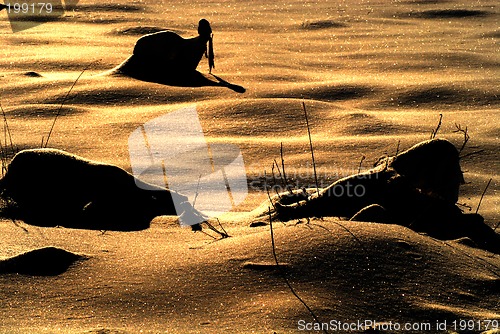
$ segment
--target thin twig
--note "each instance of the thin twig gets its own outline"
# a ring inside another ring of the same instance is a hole
[[[4,121],[4,126],[3,130],[4,136],[4,141],[6,147],[7,145],[7,129]]]
[[[361,172],[362,164],[366,157],[363,155],[360,160],[358,168],[358,174]]]
[[[282,172],[275,158],[274,161],[276,167],[278,171],[278,172],[281,182],[283,190],[284,191],[286,191],[288,188],[287,181]],[[281,197],[280,198],[281,200]]]
[[[492,178],[490,178],[482,194],[478,204],[477,208],[475,212],[477,214],[479,210],[481,203],[486,192],[492,180]]]
[[[7,171],[8,167],[8,158],[7,149],[0,143],[1,155],[0,157],[2,165],[2,176],[4,176]]]
[[[214,239],[215,240],[217,240],[217,238],[206,232],[201,229],[200,232],[201,232],[206,235]]]
[[[366,253],[364,254],[369,254],[368,250],[364,245],[362,241],[348,228],[344,225],[338,222],[332,220],[332,223],[340,227],[345,230],[348,234],[350,234],[353,238],[359,245],[363,250]],[[325,227],[321,225],[317,224],[310,224],[316,226],[317,226],[326,230],[331,233],[331,234],[336,236],[333,232],[329,230]],[[369,259],[368,255],[366,255],[366,258]]]
[[[95,63],[91,63],[85,67],[73,83],[69,90],[63,99],[60,105],[53,122],[44,145],[41,146],[44,148],[48,147],[47,146],[52,133],[56,122],[61,113],[62,109],[68,98],[73,89],[80,78],[83,74],[90,66],[94,64]]]
[[[223,229],[223,232],[220,231],[215,228],[212,224],[207,221],[202,222],[207,225],[209,228],[211,230],[220,235],[222,239],[230,237]],[[202,230],[201,231],[208,235],[207,233]],[[220,225],[220,222],[219,223]]]
[[[459,132],[463,133],[464,136],[463,143],[460,149],[459,150],[459,155],[460,155],[470,138],[469,134],[468,133],[468,129],[466,125],[465,129],[462,129],[460,124],[455,124],[456,130],[454,131],[452,131],[456,133]]]
[[[308,118],[307,110],[306,109],[305,102],[302,102],[302,104],[305,116],[306,124],[308,132],[309,141],[312,159],[314,176],[317,193],[319,194],[319,185],[317,175],[315,160],[313,147],[310,129]]]
[[[10,219],[13,224],[17,227],[21,229],[26,233],[29,233],[29,230],[26,228],[18,224],[16,220],[13,218]]]
[[[283,142],[281,142],[280,147],[280,152],[282,168],[282,173],[285,186],[285,188],[289,190],[291,196],[293,193],[292,188],[288,185],[288,181],[286,176],[285,167],[284,157],[283,148]]]
[[[0,102],[0,107],[2,114],[4,122],[4,132],[6,129],[6,135],[8,135],[11,149],[13,154],[14,153],[17,151],[14,148],[11,132],[8,123],[7,119],[6,114],[1,104],[1,100]],[[5,146],[7,146],[7,142],[5,139]]]
[[[279,166],[277,166],[276,161],[275,159],[272,166],[272,170],[273,184],[276,186],[277,183],[274,171],[275,165],[275,163],[278,170],[278,172],[280,172],[280,176],[281,176],[281,172],[279,171]],[[275,186],[274,188],[276,193],[279,199],[280,200],[281,200],[281,196],[279,192]]]
[[[398,140],[398,142],[395,155],[397,157],[399,153],[400,146],[401,140]]]
[[[474,256],[472,252],[471,255],[455,246],[451,245],[450,243],[445,240],[446,241],[437,240],[439,239],[433,239],[437,242],[441,242],[453,249],[457,251],[479,264],[481,262],[483,263],[483,267],[488,271],[497,277],[500,278],[500,273],[486,266],[484,266],[484,263],[488,264],[496,269],[500,269],[500,267],[497,266],[478,256],[475,255]]]
[[[293,295],[301,302],[311,315],[315,321],[317,323],[321,323],[317,316],[315,314],[312,310],[298,294],[294,290],[279,263],[276,253],[275,243],[273,230],[273,226],[270,207],[268,207],[269,214],[270,228],[272,247],[272,252],[275,263],[278,270]],[[325,328],[323,331],[324,333],[328,334],[328,333]]]
[[[229,236],[228,234],[222,225],[219,219],[220,218],[216,218],[220,227],[227,237],[228,236]]]
[[[275,211],[276,212],[277,212],[276,207],[274,204],[270,195],[269,189],[268,188],[267,183],[266,181],[264,185],[267,193],[267,194],[269,201],[273,207]],[[267,179],[266,170],[265,172],[264,170],[264,176],[267,181]]]
[[[437,127],[433,130],[431,134],[431,138],[429,139],[434,139],[436,136],[441,126],[442,122],[443,114],[439,114],[440,117],[439,120]]]
[[[485,152],[484,151],[484,149],[483,149],[469,153],[466,154],[462,156],[460,156],[460,160],[464,160],[463,159],[477,154]]]
[[[203,174],[200,174],[198,180],[196,191],[192,206],[194,209],[196,202],[197,198],[199,195],[199,188],[202,175]]]
[[[465,203],[461,203],[457,202],[456,205],[459,206],[463,207],[467,209],[469,210],[467,211],[471,211],[472,209],[473,208],[469,205]]]
[[[7,171],[9,153],[7,148],[9,145],[7,141],[7,136],[9,139],[11,153],[12,155],[18,152],[17,148],[14,148],[11,132],[8,123],[6,115],[0,100],[0,108],[3,116],[4,124],[3,130],[4,132],[4,144],[0,143],[1,157],[0,157],[2,164],[2,177]]]

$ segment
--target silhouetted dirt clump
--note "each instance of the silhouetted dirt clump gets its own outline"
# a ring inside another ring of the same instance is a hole
[[[87,259],[87,257],[85,256],[73,253],[66,250],[54,247],[45,247],[43,248],[35,249],[0,261],[0,274],[13,273],[36,276],[54,276],[64,273],[70,266],[79,261]]]

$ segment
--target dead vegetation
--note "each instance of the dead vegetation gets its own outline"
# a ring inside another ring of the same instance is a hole
[[[305,114],[316,184],[316,189],[292,189],[286,177],[283,144],[280,149],[281,159],[281,171],[274,160],[272,168],[272,176],[275,184],[278,180],[285,191],[272,196],[267,189],[271,210],[269,214],[273,220],[285,221],[304,218],[321,217],[340,217],[346,219],[368,221],[388,224],[398,224],[443,240],[455,239],[465,237],[472,239],[477,246],[500,254],[500,237],[484,223],[483,217],[476,212],[472,214],[465,214],[457,205],[460,185],[465,183],[460,165],[461,155],[470,138],[467,127],[463,128],[457,124],[455,132],[463,135],[463,141],[459,150],[446,139],[435,138],[442,124],[442,113],[436,128],[432,131],[431,139],[417,144],[405,151],[399,153],[399,142],[396,155],[380,159],[371,170],[362,172],[360,167],[358,173],[336,181],[324,189],[319,189],[315,169],[315,164],[309,125],[304,105]],[[275,167],[278,171],[278,179],[275,174]],[[261,207],[264,212],[265,202]],[[484,191],[479,204],[484,197]]]

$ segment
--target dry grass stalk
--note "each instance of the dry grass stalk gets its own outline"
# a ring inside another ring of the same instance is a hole
[[[266,190],[266,191],[269,201],[273,207],[273,208],[276,212],[276,208],[274,204],[270,195],[270,194],[267,183],[267,175],[265,170],[264,172],[264,176],[266,181],[265,182],[264,186]],[[278,194],[278,199],[279,197],[279,192]],[[274,175],[273,173],[273,177],[274,179]],[[273,166],[274,168],[274,165]]]
[[[63,107],[76,84],[79,80],[83,74],[90,66],[94,64],[95,63],[91,63],[85,67],[73,83],[69,90],[64,97],[60,105],[53,122],[50,129],[46,140],[44,144],[43,141],[43,137],[42,140],[42,148],[46,148],[50,139],[52,133],[57,120],[61,113]],[[99,61],[95,62],[96,63]]]
[[[272,171],[273,181],[275,185],[277,184],[276,177],[275,178],[274,168],[276,167],[278,171],[279,175],[280,178],[282,183],[283,189],[287,188],[286,187],[286,185],[282,177],[282,175],[278,165],[275,159],[274,160],[272,168]],[[279,199],[281,200],[281,196],[278,190],[275,187],[276,194],[277,194]]]
[[[398,144],[397,144],[395,156],[397,157],[399,153],[401,140],[398,140]]]
[[[465,154],[461,156],[460,157],[461,160],[465,159],[465,158],[481,153],[485,152],[484,151],[484,149],[483,149],[476,151]]]
[[[283,142],[281,142],[280,147],[280,153],[282,168],[282,173],[284,185],[286,189],[290,192],[290,195],[293,195],[293,191],[291,187],[289,186],[288,181],[286,176],[285,165],[283,149]]]
[[[277,257],[275,244],[273,228],[271,210],[268,206],[269,220],[270,229],[272,248],[272,252],[275,263],[278,270],[283,279],[293,295],[300,301],[312,316],[316,323],[321,323],[318,318],[312,310],[307,304],[296,292],[290,283],[284,271],[280,265]],[[323,331],[324,333],[329,334],[324,328]]]
[[[472,211],[472,207],[469,205],[465,203],[461,203],[457,202],[456,205],[460,207],[466,208],[468,211]]]
[[[198,180],[196,191],[192,206],[195,207],[197,199],[199,195],[199,188],[202,175],[203,174],[200,174]],[[166,173],[163,161],[162,160],[162,165],[164,169],[164,178],[166,178]]]
[[[463,141],[461,148],[459,150],[459,155],[461,154],[464,149],[470,138],[469,133],[468,135],[468,130],[467,126],[463,129],[460,124],[455,124],[456,130],[455,129],[454,133],[460,132],[463,133],[464,138]]]
[[[432,131],[430,139],[434,139],[436,136],[441,126],[442,122],[443,114],[439,114],[440,118],[439,119],[438,125],[436,126],[435,130]]]
[[[18,151],[17,147],[14,147],[12,136],[6,115],[6,114],[0,101],[0,109],[2,113],[4,124],[3,130],[4,134],[4,139],[3,144],[0,140],[0,158],[2,165],[2,176],[4,176],[7,170],[7,168],[11,156],[15,155]],[[8,151],[10,147],[10,152]]]
[[[201,223],[201,224],[205,224],[209,229],[221,236],[222,239],[227,238],[231,237],[230,236],[222,226],[218,218],[216,218],[220,227],[222,231],[220,231],[215,227],[207,220]],[[213,238],[214,239],[216,239],[217,238],[209,234],[202,230],[199,230],[203,233]]]
[[[317,192],[319,195],[319,185],[317,175],[315,160],[313,147],[310,129],[308,118],[307,110],[306,109],[305,102],[302,102],[302,104],[305,116],[306,124],[308,132],[309,141],[312,159],[315,182]]]
[[[363,155],[360,160],[358,168],[358,173],[362,172],[361,171],[363,161],[367,158]]]
[[[226,231],[222,225],[219,219],[220,218],[216,218],[216,219],[218,223],[220,228],[221,228],[225,235],[225,237],[229,237],[228,233]]]
[[[480,198],[477,208],[475,212],[477,214],[478,212],[483,199],[486,192],[491,183],[492,179],[493,178],[490,178]]]

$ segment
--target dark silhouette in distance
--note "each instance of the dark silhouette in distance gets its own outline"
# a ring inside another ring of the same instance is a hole
[[[245,88],[230,83],[214,75],[209,77],[196,70],[203,56],[208,57],[209,67],[209,74],[215,68],[213,46],[213,36],[210,24],[206,19],[200,19],[198,27],[198,36],[190,38],[184,38],[171,31],[160,31],[142,36],[136,43],[132,55],[114,70],[114,73],[129,76],[140,80],[174,86],[190,87],[213,86],[226,87],[240,93],[245,92]]]

